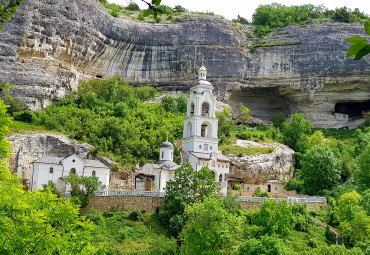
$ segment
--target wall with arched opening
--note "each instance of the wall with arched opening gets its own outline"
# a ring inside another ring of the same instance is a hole
[[[201,124],[201,136],[204,137],[212,137],[212,127],[210,123],[206,121]]]

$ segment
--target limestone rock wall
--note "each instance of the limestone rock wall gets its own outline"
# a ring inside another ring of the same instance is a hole
[[[275,147],[275,149],[272,153],[255,155],[253,156],[248,156],[238,157],[240,156],[229,157],[233,163],[230,168],[230,174],[226,177],[233,178],[242,179],[246,184],[263,183],[273,179],[279,180],[288,179],[290,178],[292,173],[291,170],[294,166],[294,151],[285,145],[274,143],[275,144],[264,143],[262,144],[255,142],[243,140],[237,140],[237,145],[244,147]]]
[[[360,61],[344,58],[349,45],[343,40],[353,35],[365,36],[362,24],[326,23],[314,23],[303,26],[293,26],[281,29],[270,35],[266,40],[283,43],[297,43],[292,45],[256,48],[254,53],[248,54],[248,46],[253,43],[227,21],[214,18],[191,18],[177,24],[146,24],[115,18],[107,14],[97,0],[27,0],[11,21],[5,25],[0,37],[0,83],[10,83],[15,85],[10,93],[26,102],[31,109],[40,109],[50,104],[52,100],[65,96],[68,91],[76,89],[79,83],[86,79],[119,76],[132,83],[156,84],[160,89],[185,91],[195,79],[196,71],[204,56],[209,79],[215,86],[215,91],[219,98],[232,105],[242,103],[251,109],[251,114],[258,118],[267,119],[272,115],[282,112],[288,113],[303,112],[318,126],[343,126],[348,124],[349,118],[335,115],[335,104],[339,102],[362,102],[370,99],[369,56]]]

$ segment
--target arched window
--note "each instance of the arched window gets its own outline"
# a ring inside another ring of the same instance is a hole
[[[207,102],[203,102],[202,107],[202,116],[209,116],[209,104]]]
[[[191,102],[190,112],[190,116],[193,116],[194,114],[194,102]]]
[[[211,137],[211,128],[209,124],[205,123],[204,122],[201,126],[201,136],[204,137]]]
[[[161,156],[162,160],[164,157],[164,152],[162,151]]]
[[[219,177],[219,181],[222,182],[222,174],[220,174]]]
[[[53,167],[51,167],[50,166],[49,173],[53,173]]]
[[[186,133],[187,137],[191,137],[193,135],[192,132],[192,123],[189,121],[187,124],[187,129]]]
[[[92,176],[96,176],[96,171],[92,171]]]
[[[173,152],[171,152],[171,158],[173,161]]]
[[[76,174],[76,169],[74,168],[73,167],[70,171],[71,174]]]
[[[202,145],[199,145],[199,149],[202,149]]]

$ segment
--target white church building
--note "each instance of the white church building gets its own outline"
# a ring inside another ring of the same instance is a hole
[[[215,175],[217,181],[221,182],[223,194],[227,192],[227,183],[224,175],[229,174],[230,161],[227,157],[221,154],[218,149],[218,120],[215,115],[216,98],[213,94],[213,87],[211,83],[206,80],[207,69],[203,66],[199,69],[198,76],[198,81],[191,87],[187,107],[187,115],[184,121],[182,145],[182,163],[189,162],[194,171],[198,171],[203,167],[207,166]],[[167,141],[160,146],[160,160],[155,164],[145,164],[141,169],[138,165],[135,171],[135,189],[139,191],[165,191],[166,182],[173,179],[175,171],[180,166],[173,162],[173,154],[174,148],[173,144]]]
[[[216,98],[213,94],[213,87],[211,83],[206,80],[207,70],[203,65],[198,72],[198,81],[190,88],[190,95],[188,99],[187,112],[187,116],[184,120],[182,147],[182,162],[189,162],[195,171],[199,171],[203,167],[207,166],[215,174],[216,180],[220,181],[224,192],[227,192],[227,183],[225,177],[225,175],[229,173],[230,161],[226,156],[222,155],[218,148],[218,120],[215,115]]]
[[[44,156],[37,160],[32,163],[32,170],[30,182],[30,189],[33,190],[42,189],[44,184],[46,184],[50,181],[56,183],[58,189],[62,191],[69,190],[62,178],[68,176],[70,173],[77,174],[80,176],[97,176],[102,183],[108,190],[110,178],[110,168],[98,160],[94,160],[82,159],[78,155],[74,154],[64,158],[60,157]]]
[[[160,149],[160,153],[159,160],[156,164],[146,163],[141,169],[138,165],[135,171],[135,190],[140,191],[158,191],[162,192],[165,191],[166,182],[173,179],[174,177],[175,170],[180,167],[173,161],[174,153],[174,145],[167,141],[161,144]]]

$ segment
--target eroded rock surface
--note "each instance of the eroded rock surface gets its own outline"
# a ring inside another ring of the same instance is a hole
[[[290,179],[292,172],[291,170],[294,166],[294,151],[287,146],[277,143],[260,143],[244,140],[237,140],[236,144],[243,147],[275,147],[275,149],[272,153],[241,157],[235,156],[229,156],[233,163],[230,168],[230,174],[226,177],[240,179],[249,184],[264,183],[273,179],[277,180]]]
[[[194,80],[203,57],[209,71],[208,78],[214,84],[216,93],[220,99],[231,105],[242,103],[251,109],[251,115],[266,121],[271,116],[282,112],[287,113],[302,112],[319,127],[339,127],[347,125],[350,120],[357,118],[361,111],[354,112],[347,108],[337,109],[337,103],[364,102],[370,100],[370,56],[360,61],[344,58],[350,45],[343,40],[354,35],[366,36],[362,24],[331,23],[314,23],[303,26],[292,26],[278,30],[266,38],[270,43],[293,43],[294,45],[263,47],[256,48],[254,53],[249,54],[249,48],[253,41],[247,38],[227,21],[214,18],[190,18],[177,24],[146,24],[115,18],[107,14],[96,0],[27,0],[0,34],[0,83],[10,83],[15,85],[10,93],[26,102],[31,109],[40,109],[50,104],[52,100],[65,96],[68,91],[75,89],[82,80],[86,79],[119,76],[132,83],[156,84],[160,89],[169,90],[186,91]]]

